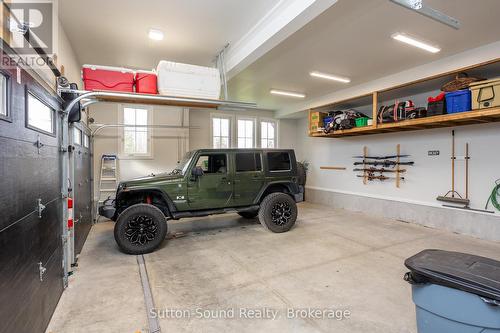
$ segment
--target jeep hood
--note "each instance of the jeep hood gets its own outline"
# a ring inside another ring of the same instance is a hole
[[[127,181],[120,182],[120,187],[124,187],[139,186],[155,183],[159,182],[175,180],[181,179],[184,177],[180,174],[175,174],[175,175],[168,173],[162,173],[160,174],[147,176],[135,178]]]

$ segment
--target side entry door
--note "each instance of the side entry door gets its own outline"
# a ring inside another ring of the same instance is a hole
[[[188,200],[190,208],[198,210],[226,207],[230,205],[233,193],[233,187],[228,166],[228,155],[225,153],[208,153],[199,155],[193,169],[197,167],[203,169],[203,175],[195,176],[191,175],[188,184]]]
[[[260,152],[238,152],[234,154],[235,165],[234,184],[234,201],[236,206],[251,205],[257,194],[258,194],[264,183],[265,178],[262,166],[262,157]]]

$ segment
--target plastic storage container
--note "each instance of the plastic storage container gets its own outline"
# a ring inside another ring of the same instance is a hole
[[[500,78],[496,78],[490,80],[482,81],[470,84],[470,88],[472,96],[472,109],[480,109],[500,106]]]
[[[405,275],[405,279],[412,284],[413,300],[416,306],[417,329],[419,333],[479,333],[500,333],[500,262],[486,258],[462,253],[437,250],[425,250],[406,260],[405,264],[411,271]]]
[[[158,92],[162,95],[199,98],[212,99],[219,99],[221,85],[219,69],[165,61],[160,61],[157,68],[158,82]]]
[[[445,98],[445,94],[444,92],[437,95],[439,96],[433,97],[428,97],[427,114],[425,115],[429,116],[442,115],[447,113],[446,106]]]
[[[127,92],[134,92],[134,72],[128,69],[115,67],[91,65],[84,65],[82,68],[82,77],[84,84],[84,89],[89,91],[100,90]]]
[[[356,118],[355,121],[356,127],[364,127],[368,125],[368,122],[369,118],[367,117],[362,117],[360,118]]]
[[[135,72],[135,87],[137,93],[152,94],[158,94],[157,83],[157,76],[155,72],[151,71],[144,71],[140,70]]]
[[[470,111],[471,109],[471,91],[467,89],[468,90],[460,90],[453,92],[447,93],[445,94],[447,113],[456,113]]]

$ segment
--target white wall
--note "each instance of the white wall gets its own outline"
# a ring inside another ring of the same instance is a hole
[[[66,76],[70,82],[74,82],[78,84],[80,89],[82,86],[81,75],[80,73],[81,69],[81,65],[65,32],[61,24],[59,22],[58,27],[58,37],[57,58],[57,64],[60,69],[62,64],[64,67],[64,76]]]
[[[464,156],[466,142],[470,143],[470,156],[469,194],[471,201],[471,207],[483,209],[497,178],[500,178],[500,155],[497,147],[500,140],[500,123],[495,123],[448,128],[341,138],[309,138],[307,132],[307,120],[304,116],[298,123],[297,153],[298,158],[310,161],[311,165],[308,177],[308,185],[311,189],[385,199],[413,204],[441,207],[442,203],[435,200],[438,195],[443,195],[451,189],[451,130],[456,129],[456,155]],[[500,41],[489,45],[441,60],[437,62],[411,69],[330,95],[317,99],[329,103],[370,91],[376,91],[386,88],[392,83],[397,84],[494,59],[500,55]],[[363,147],[367,146],[369,155],[392,155],[396,153],[396,146],[399,142],[403,154],[409,154],[416,165],[407,167],[406,179],[398,190],[393,181],[382,182],[370,182],[364,186],[361,178],[357,178],[353,170],[354,155],[362,155]],[[456,164],[456,191],[465,196],[465,176],[464,161],[458,160]],[[320,170],[319,166],[339,166],[346,167],[347,171],[336,171]],[[440,150],[440,156],[428,156],[428,150]],[[432,219],[432,216],[422,216],[422,219]],[[442,214],[447,214],[447,210],[442,210]],[[470,228],[480,228],[471,224]]]
[[[455,128],[457,156],[465,156],[465,142],[469,143],[470,155],[469,194],[472,207],[483,208],[496,180],[500,177],[500,154],[495,147],[500,140],[500,127],[498,123],[409,132],[352,137],[342,139],[324,138],[309,138],[307,132],[307,119],[303,118],[297,126],[302,129],[299,133],[297,150],[298,156],[311,162],[308,178],[308,186],[323,189],[382,198],[413,203],[421,203],[429,205],[441,205],[435,200],[438,195],[444,195],[451,187],[451,130]],[[368,146],[368,155],[395,155],[397,143],[401,144],[401,153],[412,155],[407,159],[415,162],[415,166],[406,166],[405,180],[398,189],[393,181],[382,182],[376,181],[363,185],[362,179],[357,177],[353,170],[354,155],[362,155],[364,146]],[[456,191],[465,196],[465,164],[463,160],[457,160],[455,178]],[[346,171],[319,170],[319,166],[346,166]],[[428,150],[440,150],[440,156],[428,156]]]
[[[190,149],[211,148],[210,125],[210,114],[214,113],[227,115],[234,118],[234,125],[235,127],[237,117],[253,117],[257,119],[274,119],[274,112],[270,111],[254,110],[232,111],[225,111],[203,110],[190,110],[190,126],[192,127],[190,130]],[[293,119],[280,119],[278,122],[278,144],[279,148],[294,148],[296,145],[297,120]]]
[[[94,138],[94,169],[96,173],[94,180],[96,192],[98,186],[100,167],[100,159],[103,154],[118,154],[119,158],[118,163],[120,180],[125,180],[147,175],[155,172],[155,174],[171,170],[175,167],[177,162],[189,149],[189,129],[185,128],[152,128],[152,154],[151,158],[127,158],[120,156],[121,136],[123,128],[106,128],[97,133]],[[164,125],[184,127],[189,126],[189,110],[178,107],[154,106],[144,106],[151,107],[153,119],[152,125]],[[94,124],[115,124],[122,123],[121,115],[123,104],[103,103],[90,106],[90,117],[94,118]],[[93,129],[97,125],[92,125]]]

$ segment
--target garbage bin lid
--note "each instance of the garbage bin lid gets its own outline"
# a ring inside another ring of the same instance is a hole
[[[476,294],[496,301],[500,301],[500,262],[488,258],[462,253],[439,250],[429,249],[421,252],[409,258],[405,262],[405,266],[411,270],[409,283],[432,283]]]

